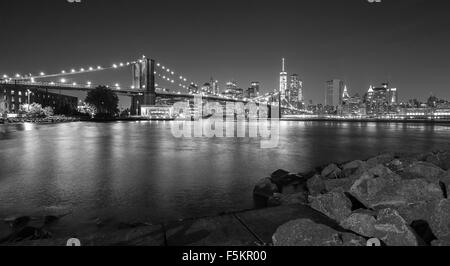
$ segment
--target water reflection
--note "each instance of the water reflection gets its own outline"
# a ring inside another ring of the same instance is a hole
[[[74,212],[81,220],[101,216],[122,220],[135,220],[155,222],[179,219],[185,217],[210,215],[233,210],[253,207],[252,191],[254,184],[261,178],[280,168],[298,172],[306,172],[317,166],[333,161],[344,161],[363,158],[386,151],[422,152],[437,149],[448,148],[449,127],[445,125],[373,123],[305,122],[290,121],[280,123],[280,143],[278,149],[260,149],[259,139],[214,138],[210,139],[202,138],[179,139],[171,136],[171,122],[142,122],[95,124],[91,123],[80,123],[49,125],[0,125],[0,215],[5,216],[44,211],[50,209],[62,209]]]

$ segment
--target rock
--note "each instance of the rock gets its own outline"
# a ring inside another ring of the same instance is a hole
[[[274,195],[274,193],[278,193],[279,191],[277,185],[273,184],[270,178],[264,178],[259,181],[255,187],[254,191],[254,195],[260,197],[265,198],[263,199],[268,199]]]
[[[276,193],[270,198],[269,198],[267,203],[268,207],[275,207],[283,205],[308,204],[308,193],[306,192],[300,192],[298,193],[285,195],[285,194]]]
[[[330,218],[338,222],[338,223],[344,220],[350,216],[352,212],[352,203],[348,197],[344,193],[340,192],[331,192],[326,194],[315,197],[310,197],[311,207],[316,210],[324,214]]]
[[[378,165],[385,165],[394,160],[395,159],[393,154],[389,154],[383,154],[376,157],[370,159],[366,162],[369,168]]]
[[[447,171],[445,171],[433,164],[425,162],[417,162],[412,165],[404,169],[403,170],[401,174],[402,178],[407,179],[416,179],[420,178],[425,179],[430,182],[438,181],[440,177],[445,175]]]
[[[284,185],[281,189],[281,193],[286,195],[291,194],[295,194],[300,193],[307,192],[307,188],[306,184],[298,181],[293,181],[293,182],[287,185]]]
[[[375,235],[375,225],[376,221],[375,217],[369,214],[363,213],[353,213],[346,219],[342,221],[340,225],[345,229],[352,231],[358,234],[366,237],[371,238]]]
[[[351,176],[356,174],[357,175],[363,173],[366,169],[367,171],[367,166],[365,162],[358,160],[356,160],[343,165],[342,167],[342,171],[340,177],[341,178],[346,178],[351,177]]]
[[[321,176],[325,179],[336,179],[340,176],[341,172],[341,169],[335,164],[330,164],[330,165],[323,169],[321,173]]]
[[[370,208],[391,207],[403,207],[413,203],[428,202],[442,199],[444,195],[440,186],[436,184],[430,183],[423,179],[401,180],[398,176],[388,169],[377,168],[379,169],[372,169],[353,184],[350,190],[351,195],[358,199],[361,203]]]
[[[308,203],[308,193],[304,192],[300,192],[298,193],[286,195],[283,194],[282,198],[281,196],[281,201],[282,205],[304,204],[306,204]]]
[[[314,177],[310,178],[307,182],[307,186],[308,190],[311,195],[316,196],[326,192],[327,191],[326,188],[324,180],[322,179],[320,175],[315,175]]]
[[[354,182],[350,189],[350,194],[357,199],[363,204],[368,207],[373,207],[382,201],[385,193],[389,194],[393,193],[392,188],[400,179],[400,177],[396,176],[393,172],[388,169],[383,169],[376,167],[362,174],[360,178]],[[378,176],[381,174],[383,176]]]
[[[397,175],[388,168],[383,165],[376,165],[365,172],[362,174],[366,173],[372,177],[374,178],[383,177],[387,177],[395,180],[399,180],[401,179],[400,176]]]
[[[380,211],[378,215],[377,220],[374,225],[375,229],[374,233],[374,237],[379,239],[384,242],[388,246],[418,246],[419,244],[418,240],[413,230],[399,214],[396,210],[387,208]]]
[[[25,227],[31,222],[32,218],[28,216],[24,216],[22,217],[5,219],[5,222],[9,224],[12,229],[12,230],[16,231],[21,229]]]
[[[278,228],[273,236],[273,242],[274,246],[348,246],[364,246],[366,241],[362,238],[352,234],[339,232],[325,225],[317,224],[310,220],[306,219],[299,219],[286,223]]]
[[[288,181],[287,183],[286,178],[290,173],[287,171],[281,169],[279,170],[278,170],[273,173],[272,173],[270,178],[273,183],[278,185],[281,186],[284,184],[288,184]]]
[[[280,174],[277,175],[272,173],[271,182],[277,185],[280,191],[285,187],[288,187],[293,185],[296,186],[304,184],[306,187],[306,179],[299,175],[293,174],[288,174],[282,175],[280,171]],[[281,171],[283,170],[278,170]]]
[[[344,178],[342,179],[332,179],[324,181],[326,191],[330,192],[333,191],[338,191],[345,192],[349,191],[352,186],[354,182],[352,179],[348,178]]]
[[[450,239],[450,200],[448,199],[442,199],[436,206],[430,219],[429,224],[433,232],[438,239],[443,239],[445,238]]]
[[[427,155],[424,159],[425,162],[431,163],[446,171],[450,170],[450,153],[448,152],[439,152],[435,153],[431,153]]]
[[[432,246],[435,247],[450,247],[450,240],[436,240],[432,242]]]
[[[285,170],[280,169],[276,171],[271,174],[271,178],[272,180],[276,180],[284,178],[287,175],[291,173]]]
[[[412,224],[413,222],[422,220],[424,221],[428,221],[432,215],[434,210],[439,202],[438,200],[434,201],[423,201],[411,203],[406,204],[402,206],[396,206],[396,209],[402,217],[406,220],[408,224]]]

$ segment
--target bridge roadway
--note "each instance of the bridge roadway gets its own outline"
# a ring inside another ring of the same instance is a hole
[[[76,85],[57,83],[44,83],[18,82],[1,82],[0,86],[13,88],[18,87],[27,89],[32,90],[45,90],[68,91],[84,91],[86,92],[94,89],[97,86],[91,85],[92,86],[86,85],[82,86],[80,85]],[[156,97],[173,98],[194,98],[194,94],[184,93],[167,92],[161,91],[156,91]],[[130,88],[122,89],[110,87],[113,91],[120,95],[130,96],[138,96],[144,94],[145,90],[139,89],[132,89]],[[239,99],[228,98],[215,95],[204,95],[203,98],[207,100],[223,101],[234,102],[242,102],[246,103],[251,101],[247,100]]]

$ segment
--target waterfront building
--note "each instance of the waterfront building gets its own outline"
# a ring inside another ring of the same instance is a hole
[[[68,115],[77,113],[78,103],[78,98],[48,91],[43,89],[29,89],[18,86],[11,86],[5,85],[0,87],[0,99],[3,103],[3,109],[8,113],[18,113],[21,107],[30,104],[35,103],[39,104],[43,107],[51,107],[54,111],[55,114],[63,114]]]
[[[398,105],[398,92],[397,88],[390,88],[388,93],[389,97],[389,104],[392,105]]]
[[[144,117],[151,119],[172,119],[173,117],[173,108],[170,106],[157,106],[142,105],[141,108],[141,116]]]
[[[331,106],[336,107],[342,104],[343,102],[344,83],[342,80],[338,79],[334,79],[326,82],[325,103],[326,106]]]

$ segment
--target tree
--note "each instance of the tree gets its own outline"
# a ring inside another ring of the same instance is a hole
[[[2,99],[0,101],[0,118],[1,118],[4,117],[2,118],[6,117],[7,113],[7,106],[6,102]]]
[[[47,108],[46,106],[43,110],[43,112],[46,117],[50,117],[54,115],[54,111],[52,107],[48,106]]]
[[[89,91],[85,100],[87,104],[94,107],[96,111],[96,115],[108,116],[110,117],[114,116],[119,112],[118,107],[119,99],[116,93],[110,89],[104,86],[99,86],[93,90]]]

